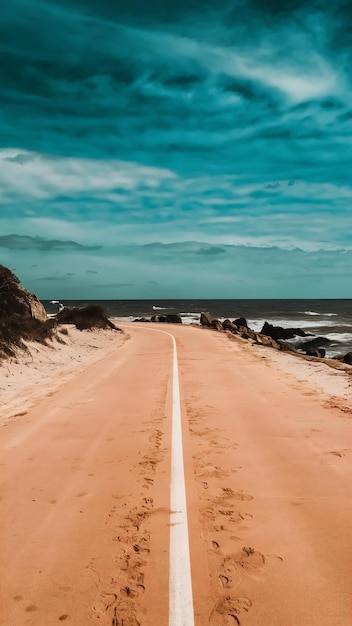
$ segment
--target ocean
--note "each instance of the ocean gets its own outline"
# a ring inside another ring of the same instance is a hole
[[[153,315],[167,313],[177,313],[181,315],[184,324],[199,323],[201,311],[206,312],[219,319],[245,317],[249,326],[255,330],[260,331],[265,321],[278,326],[300,328],[312,334],[307,340],[318,336],[327,338],[330,343],[325,347],[327,358],[352,351],[352,299],[322,300],[254,300],[215,300],[207,299],[205,300],[63,300],[62,305],[70,307],[81,307],[90,304],[100,304],[105,310],[108,317],[118,321],[129,321],[142,317],[149,318]],[[55,314],[58,310],[58,301],[50,301],[44,300],[43,303],[49,315]],[[290,341],[295,345],[302,342],[302,337]]]

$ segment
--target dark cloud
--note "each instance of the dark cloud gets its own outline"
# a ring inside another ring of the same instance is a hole
[[[300,154],[307,154],[306,139],[320,141],[319,150],[329,156],[329,165],[334,164],[341,144],[330,136],[346,118],[332,119],[330,127],[314,113],[318,110],[344,115],[347,104],[344,95],[326,94],[320,102],[307,97],[311,118],[302,131],[301,122],[304,109],[294,109],[280,89],[269,82],[284,59],[287,70],[306,72],[305,56],[296,57],[302,46],[289,48],[290,34],[308,38],[309,46],[336,68],[348,67],[346,57],[339,59],[326,41],[326,34],[342,27],[340,17],[348,6],[338,2],[324,14],[320,2],[260,2],[256,0],[170,2],[153,1],[141,5],[140,1],[97,2],[38,2],[32,6],[23,0],[14,0],[4,12],[0,34],[2,101],[2,139],[4,145],[53,154],[92,156],[103,159],[119,155],[127,159],[158,165],[165,164],[178,171],[225,170],[245,171],[256,154],[256,168],[274,168],[285,160],[300,166]],[[228,47],[231,54],[253,57],[253,67],[258,66],[259,72],[236,71],[235,63],[230,75],[224,67]],[[265,39],[266,58],[255,55],[267,20],[273,27]],[[301,23],[287,22],[282,33],[277,33],[276,19],[283,15],[299,16]],[[310,147],[310,163],[316,163],[318,148]],[[9,159],[22,164],[30,157],[18,155]],[[214,71],[211,66],[219,52],[220,56]],[[303,142],[304,148],[290,144],[297,140]],[[250,38],[243,30],[245,24],[251,32]],[[295,117],[286,118],[290,108]],[[65,47],[61,44],[65,32]]]
[[[82,245],[76,242],[72,241],[48,240],[43,238],[12,234],[13,235],[6,235],[0,236],[0,247],[15,250],[34,250],[46,252],[51,251],[76,251],[97,250],[101,249],[101,246],[92,246]]]
[[[15,251],[91,251],[100,247],[65,240],[71,223],[96,223],[100,243],[118,236],[121,225],[128,241],[150,241],[156,231],[169,242],[168,229],[174,239],[188,237],[211,242],[219,232],[221,242],[232,236],[250,240],[271,235],[295,241],[303,216],[313,242],[322,239],[319,219],[329,213],[331,228],[327,229],[326,242],[334,231],[334,242],[347,241],[350,210],[352,112],[351,107],[351,5],[346,2],[255,0],[151,0],[143,3],[139,0],[56,0],[48,1],[13,0],[4,7],[0,26],[1,136],[2,147],[15,149],[5,153],[1,169],[1,218],[7,224],[2,233],[20,232],[24,235],[0,235],[0,247]],[[177,253],[199,267],[204,256],[216,258],[212,269],[229,256],[200,244],[186,246],[139,248],[135,254],[155,265],[165,259],[170,268]],[[111,185],[112,173],[103,165],[120,161],[169,169],[176,174],[175,179],[149,185],[131,176],[127,184]],[[68,223],[60,230],[45,230],[45,219],[64,220]],[[37,229],[32,216],[44,218]],[[94,259],[88,258],[85,268],[95,267]],[[85,280],[96,271],[84,269]],[[57,160],[57,167],[48,166],[48,159]],[[47,267],[47,273],[55,274],[55,267]],[[18,222],[8,230],[14,215]],[[23,230],[18,226],[20,217],[25,225]],[[279,229],[280,214],[286,216]],[[88,185],[94,178],[96,187]]]

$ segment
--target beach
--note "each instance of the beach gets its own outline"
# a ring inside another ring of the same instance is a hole
[[[352,367],[341,370],[329,367],[320,360],[299,358],[216,331],[190,325],[118,323],[125,332],[67,330],[66,345],[56,343],[50,348],[31,344],[31,352],[0,364],[2,452],[1,536],[2,540],[1,625],[45,626],[62,622],[76,626],[95,624],[110,626],[151,626],[168,624],[174,593],[169,581],[173,567],[170,555],[170,531],[174,525],[169,486],[173,484],[172,462],[175,383],[172,336],[176,340],[182,431],[182,457],[187,503],[189,549],[194,625],[241,626],[351,626],[352,505],[350,496]]]

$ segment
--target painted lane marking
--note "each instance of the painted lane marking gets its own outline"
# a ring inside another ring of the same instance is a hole
[[[172,339],[173,347],[173,373],[172,406],[171,460],[170,512],[170,546],[169,569],[169,626],[194,626],[194,615],[188,527],[186,492],[184,469],[181,414],[177,348],[174,336],[165,331],[148,328],[149,330],[167,335]]]
[[[171,510],[170,519],[170,558],[169,581],[169,626],[194,626],[194,617],[189,542],[186,494],[184,470],[180,397],[177,351],[175,338],[170,333],[165,333],[171,337],[173,342],[173,390],[172,407],[171,472],[170,505]]]

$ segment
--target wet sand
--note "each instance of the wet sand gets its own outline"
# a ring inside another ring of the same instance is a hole
[[[168,624],[170,447],[171,433],[172,345],[169,337],[155,329],[171,332],[177,339],[195,624],[266,626],[351,626],[352,509],[350,491],[352,447],[351,432],[351,378],[346,374],[316,363],[305,362],[236,340],[230,341],[225,334],[192,327],[126,324],[124,339],[104,338],[100,352],[60,377],[60,366],[52,378],[28,388],[29,363],[19,384],[2,396],[1,413],[6,416],[1,431],[2,520],[1,625],[46,626],[62,622],[76,626],[95,624],[127,626]]]

